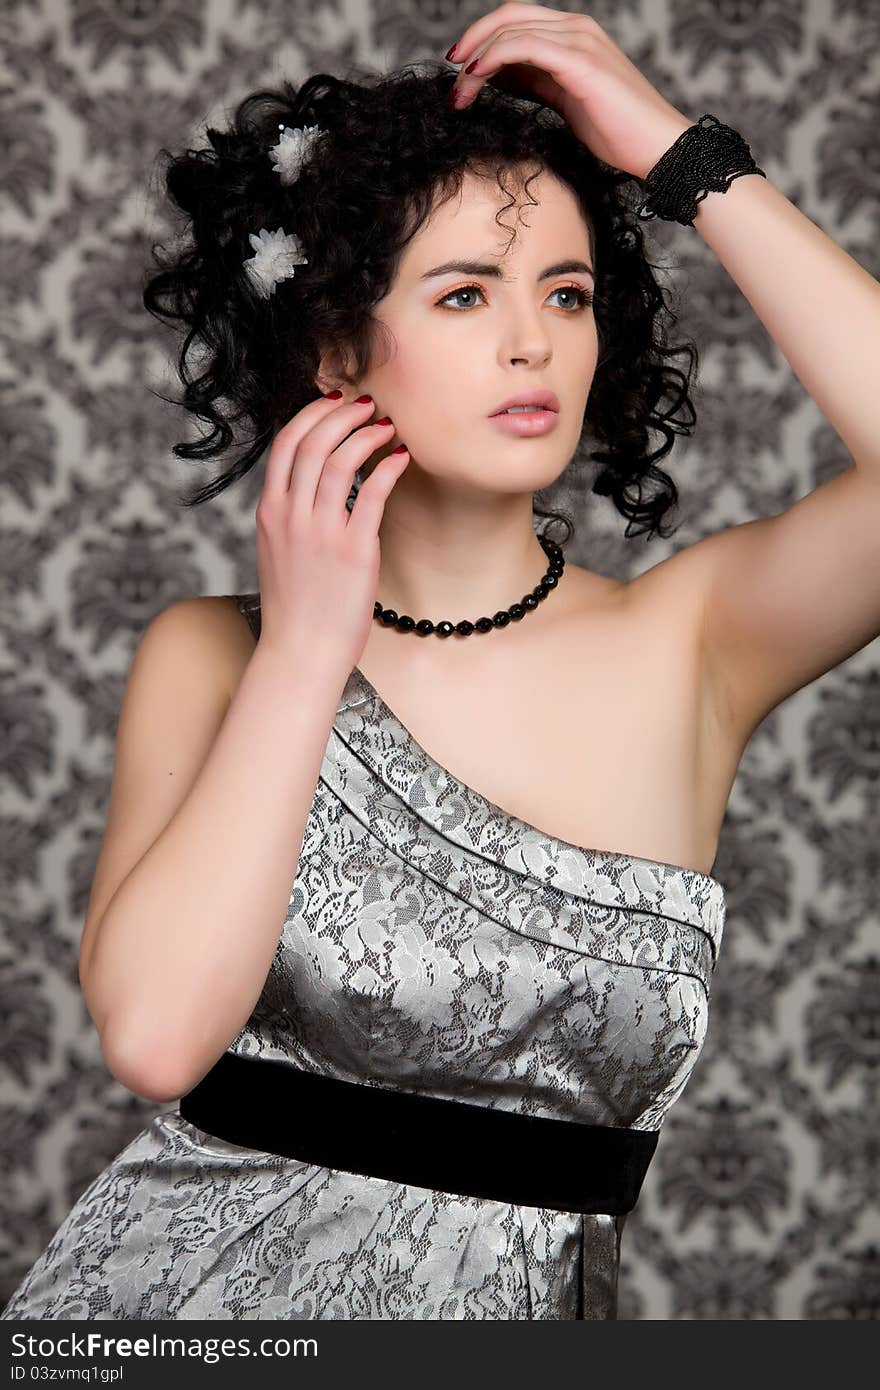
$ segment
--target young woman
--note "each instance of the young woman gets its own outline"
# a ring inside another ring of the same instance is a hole
[[[821,382],[823,403],[856,444],[870,439],[867,366],[841,358],[843,316],[866,334],[879,326],[873,283],[763,179],[735,131],[691,122],[663,101],[592,19],[514,3],[476,21],[458,44],[464,110],[447,105],[448,70],[406,71],[356,84],[324,76],[249,97],[207,147],[170,159],[168,191],[187,217],[186,236],[147,285],[146,306],[187,330],[180,361],[184,403],[211,431],[177,453],[204,459],[243,444],[233,467],[190,500],[203,503],[248,471],[271,443],[256,520],[259,592],[175,603],[149,626],[132,667],[120,721],[110,814],[83,936],[80,979],[111,1071],[136,1094],[180,1105],[159,1115],[88,1187],[7,1304],[4,1318],[613,1319],[621,1237],[669,1110],[684,1089],[706,1036],[709,989],[725,922],[725,890],[711,872],[729,791],[748,735],[775,704],[877,635],[880,604],[867,584],[880,512],[876,454],[780,515],[706,538],[624,584],[566,561],[534,497],[582,460],[588,430],[600,444],[593,493],[609,495],[633,534],[661,534],[677,489],[656,464],[695,420],[688,391],[695,350],[668,346],[672,317],[645,256],[632,181],[648,181],[647,212],[699,226],[770,323],[802,380]],[[823,281],[823,325],[836,351],[823,358],[802,290]]]

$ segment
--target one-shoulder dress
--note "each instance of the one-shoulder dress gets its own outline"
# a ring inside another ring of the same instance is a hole
[[[530,826],[457,779],[424,751],[356,666],[344,687],[324,755],[278,945],[258,1003],[228,1052],[285,1062],[308,1072],[528,1115],[656,1132],[686,1085],[706,1037],[710,983],[722,938],[726,891],[711,874],[629,854],[579,847]],[[86,1188],[11,1296],[3,1319],[615,1319],[623,1215],[562,1211],[422,1187],[237,1146],[185,1121],[178,1107],[157,1115]],[[259,594],[232,595],[258,637]]]

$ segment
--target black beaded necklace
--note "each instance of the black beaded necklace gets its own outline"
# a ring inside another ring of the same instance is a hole
[[[427,619],[416,621],[409,615],[399,615],[392,609],[383,608],[378,599],[374,606],[374,619],[381,621],[385,626],[394,626],[401,632],[415,632],[423,636],[434,634],[442,639],[456,633],[466,637],[474,632],[486,633],[496,628],[504,628],[511,620],[519,621],[529,612],[535,610],[540,602],[557,586],[565,565],[565,559],[559,544],[541,535],[539,542],[551,561],[544,576],[530,593],[524,595],[520,601],[496,613],[493,618],[481,617],[474,623],[464,619],[454,625],[446,619],[436,624]]]

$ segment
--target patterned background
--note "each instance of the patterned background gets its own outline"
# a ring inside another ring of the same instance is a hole
[[[77,982],[77,952],[109,794],[116,724],[128,669],[138,638],[155,613],[182,596],[257,589],[253,517],[263,468],[211,505],[187,512],[174,499],[197,475],[169,452],[180,422],[147,388],[168,388],[168,340],[141,308],[139,282],[148,244],[169,230],[157,198],[156,151],[198,139],[198,128],[258,85],[357,63],[371,70],[438,56],[489,5],[419,0],[3,0],[2,18],[2,396],[5,411],[0,571],[2,770],[2,997],[0,1295],[4,1301],[90,1179],[162,1108],[134,1097],[109,1075]],[[687,1091],[670,1116],[623,1243],[621,1319],[877,1318],[880,1299],[878,1193],[880,790],[880,663],[875,642],[769,715],[750,740],[734,786],[713,871],[729,892],[726,939],[713,986],[709,1038]],[[880,13],[875,0],[600,0],[588,10],[673,104],[695,119],[707,109],[744,133],[767,176],[871,273],[880,279]],[[678,442],[671,463],[682,492],[681,526],[673,541],[622,541],[624,523],[608,501],[564,484],[547,496],[577,516],[569,558],[602,573],[628,578],[713,530],[782,509],[852,461],[734,284],[695,231],[652,221],[648,234],[701,354],[696,437]]]

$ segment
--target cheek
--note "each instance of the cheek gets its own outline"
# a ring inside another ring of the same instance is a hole
[[[456,414],[455,401],[465,403],[473,393],[473,371],[468,369],[459,347],[441,342],[425,333],[416,341],[409,340],[399,346],[393,360],[387,363],[372,379],[376,394],[385,412],[391,416],[401,437],[406,440],[408,431],[413,437],[453,425]]]
[[[461,358],[460,350],[456,353],[453,345],[426,331],[409,335],[406,342],[399,347],[394,360],[388,365],[389,379],[401,393],[431,398],[435,380],[444,377],[448,371],[449,363]]]
[[[419,310],[398,315],[390,325],[394,341],[393,353],[382,369],[383,379],[391,389],[409,398],[429,401],[437,396],[436,383],[442,387],[450,378],[456,379],[467,373],[462,351],[463,343],[460,336],[452,331],[441,310]]]

